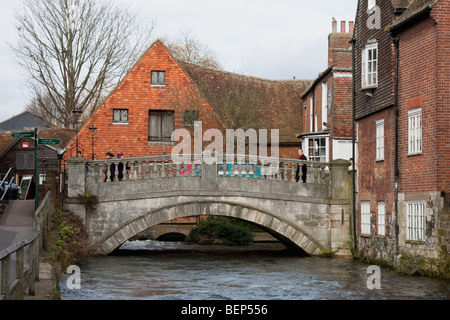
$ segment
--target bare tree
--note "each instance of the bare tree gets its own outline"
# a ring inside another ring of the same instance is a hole
[[[101,103],[101,98],[119,82],[141,54],[149,46],[153,26],[142,26],[136,16],[128,8],[116,6],[109,2],[98,0],[23,0],[23,10],[15,16],[19,37],[18,43],[12,48],[16,55],[19,66],[25,70],[33,97],[42,102],[48,99],[46,103],[39,103],[38,107],[55,118],[52,122],[60,122],[67,128],[74,123],[72,111],[77,108],[85,112],[86,117]]]
[[[208,100],[214,108],[218,117],[228,129],[241,129],[246,130],[252,128],[260,128],[264,119],[262,114],[266,105],[265,97],[267,96],[266,91],[264,86],[259,86],[259,81],[248,77],[238,75],[231,73],[221,72],[214,75],[208,75],[208,77],[206,72],[203,77],[199,77],[197,84],[200,90]]]
[[[58,107],[54,105],[52,100],[49,96],[37,88],[33,96],[26,106],[24,110],[31,112],[31,113],[39,116],[48,122],[53,124],[59,127],[63,127],[63,123],[60,122],[58,115]]]
[[[200,120],[200,110],[202,105],[203,97],[201,93],[197,90],[191,87],[183,87],[177,86],[170,89],[167,94],[168,100],[171,108],[184,115],[183,116],[183,123],[185,128],[188,129],[192,135],[194,131],[194,122]]]
[[[177,39],[172,41],[167,39],[163,39],[165,44],[174,57],[178,60],[208,68],[220,70],[222,69],[221,65],[218,61],[214,52],[206,45],[202,43],[196,38],[191,34],[193,33],[189,30],[186,29],[181,31],[180,35]]]

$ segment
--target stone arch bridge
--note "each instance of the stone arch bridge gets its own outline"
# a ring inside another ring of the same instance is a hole
[[[109,254],[130,238],[153,226],[178,218],[202,215],[216,215],[234,217],[256,224],[312,255],[348,253],[348,245],[351,240],[349,212],[351,195],[348,161],[338,160],[328,163],[321,163],[286,159],[260,158],[257,162],[233,158],[224,163],[206,164],[201,162],[173,163],[168,156],[116,160],[88,161],[82,158],[69,158],[68,163],[68,197],[65,202],[66,208],[79,215],[83,220],[97,254]],[[295,181],[295,170],[298,165],[306,165],[308,170],[306,183]],[[94,209],[83,202],[78,195],[95,194],[99,200]],[[122,178],[119,173],[120,162],[129,165]]]

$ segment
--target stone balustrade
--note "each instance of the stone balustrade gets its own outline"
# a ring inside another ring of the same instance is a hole
[[[306,166],[308,171],[307,178],[307,183],[324,184],[330,183],[330,163],[324,163],[291,159],[280,159],[265,157],[254,157],[235,155],[223,157],[224,161],[211,164],[207,164],[199,160],[199,157],[193,156],[183,157],[189,161],[181,162],[173,162],[170,155],[157,156],[121,159],[99,160],[86,162],[87,172],[87,182],[108,182],[180,177],[195,177],[202,178],[202,174],[206,167],[215,172],[216,178],[231,178],[262,179],[277,180],[291,182],[296,182],[296,172],[297,166]]]

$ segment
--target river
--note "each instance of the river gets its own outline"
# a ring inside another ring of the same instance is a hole
[[[69,275],[64,275],[60,280],[61,300],[240,300],[404,300],[450,300],[450,281],[423,277],[416,277],[401,275],[391,270],[382,268],[379,273],[380,289],[369,289],[367,283],[373,272],[368,272],[368,265],[354,261],[348,258],[324,258],[293,255],[279,249],[276,245],[262,248],[253,245],[253,251],[246,251],[249,248],[209,247],[167,242],[146,241],[127,242],[113,255],[91,258],[85,265],[81,266],[80,289],[76,290],[68,288]]]

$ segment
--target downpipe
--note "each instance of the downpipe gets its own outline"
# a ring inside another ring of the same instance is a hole
[[[395,224],[395,244],[394,267],[398,266],[397,265],[397,258],[399,251],[399,236],[398,213],[398,209],[399,169],[398,161],[399,159],[399,149],[398,151],[399,143],[399,116],[398,95],[399,79],[398,81],[399,67],[399,38],[393,38],[395,49],[395,72],[394,95],[395,123],[395,158],[394,163],[395,185],[395,197],[394,202]]]

